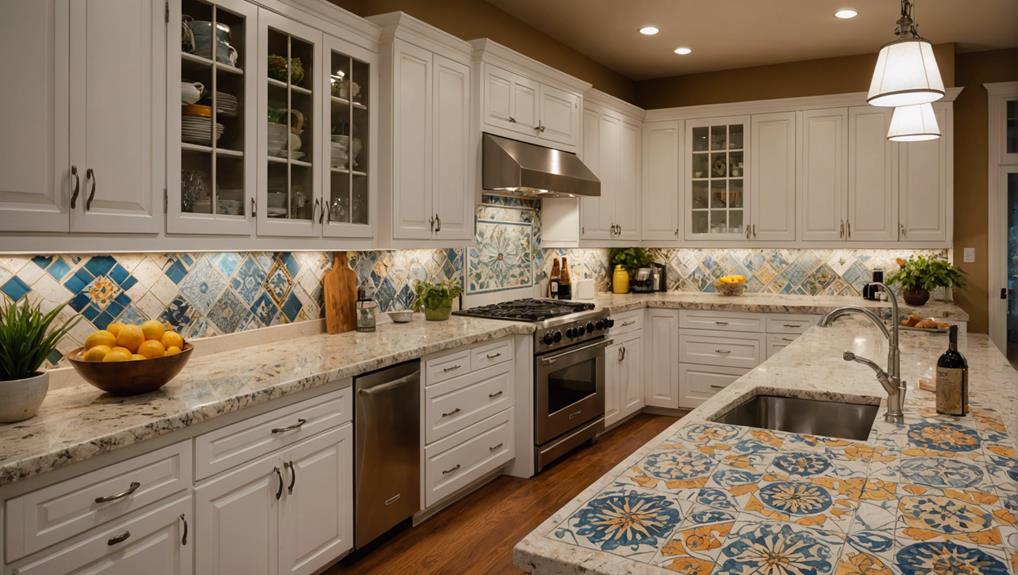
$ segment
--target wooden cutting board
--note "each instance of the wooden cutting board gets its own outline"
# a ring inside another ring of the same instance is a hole
[[[346,252],[335,252],[332,269],[325,273],[323,277],[323,294],[326,316],[326,326],[328,334],[335,334],[354,330],[356,325],[357,276],[355,272],[349,268]]]

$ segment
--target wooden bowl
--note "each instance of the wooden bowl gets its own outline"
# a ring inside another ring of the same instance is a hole
[[[68,359],[79,374],[92,385],[109,393],[119,395],[135,395],[157,390],[174,378],[186,365],[193,350],[193,344],[185,343],[182,351],[174,355],[150,359],[108,363],[87,361],[79,358],[83,348],[77,348],[68,355]]]

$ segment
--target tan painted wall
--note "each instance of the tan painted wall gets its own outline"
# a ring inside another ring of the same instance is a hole
[[[521,53],[590,83],[598,89],[631,102],[635,101],[634,83],[629,79],[617,73],[488,3],[472,0],[329,0],[334,3],[358,15],[365,16],[396,11],[403,11],[458,37],[468,40],[480,38],[490,38]]]

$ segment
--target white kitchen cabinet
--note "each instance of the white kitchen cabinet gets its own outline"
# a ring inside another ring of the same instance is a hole
[[[483,89],[485,93],[483,115],[483,122],[527,135],[533,135],[538,125],[538,86],[535,82],[495,65],[486,65],[484,69]]]
[[[644,383],[644,395],[645,405],[654,407],[679,408],[679,388],[680,384],[678,371],[679,363],[678,357],[679,351],[679,310],[648,309],[644,330],[646,345],[645,355],[646,361],[646,369]]]
[[[616,239],[631,241],[637,241],[641,238],[640,223],[641,197],[641,148],[642,142],[641,125],[623,120],[621,133],[619,181],[619,187],[614,195],[614,210],[617,229]]]
[[[750,188],[753,192],[750,221],[749,240],[791,241],[796,239],[796,116],[794,112],[753,115],[751,120],[752,152],[753,159]]]
[[[621,397],[621,410],[624,418],[634,414],[644,407],[644,367],[645,363],[644,342],[642,330],[634,335],[625,339],[623,343],[624,356],[623,365],[625,372],[625,383]]]
[[[583,197],[580,202],[581,221],[580,240],[595,240],[640,241],[640,199],[642,130],[638,119],[626,114],[633,111],[629,105],[603,94],[594,94],[588,100],[583,112],[583,126],[581,159],[597,176],[601,183],[600,195],[596,197]]]
[[[751,168],[749,144],[750,116],[737,116],[690,120],[686,122],[684,195],[683,204],[685,208],[684,227],[686,240],[745,240],[753,200],[746,179],[746,170]]]
[[[664,241],[678,241],[680,236],[681,209],[680,202],[681,197],[680,186],[682,179],[682,162],[678,161],[682,157],[682,123],[678,121],[648,122],[643,125],[641,197],[642,208],[641,234],[643,240]]]
[[[610,197],[610,190],[614,184],[610,167],[603,167],[602,158],[604,148],[614,149],[619,133],[619,122],[614,118],[603,118],[596,110],[586,109],[583,112],[583,125],[581,158],[587,167],[596,174],[601,183],[601,195],[597,197],[581,197],[580,202],[581,238],[599,240],[611,238],[613,231],[612,215],[606,196]],[[615,144],[601,143],[606,139],[617,139]]]
[[[539,132],[540,118],[540,103],[539,94],[540,86],[537,82],[513,73],[512,88],[512,114],[510,118],[511,129],[526,135],[533,135]]]
[[[624,359],[621,342],[615,342],[605,348],[605,368],[604,411],[605,427],[609,427],[622,419],[622,413],[624,389],[623,372],[623,363]]]
[[[751,370],[744,368],[691,364],[682,363],[679,367],[679,377],[681,382],[681,394],[680,403],[681,407],[689,409],[695,408]]]
[[[432,54],[426,50],[398,40],[393,45],[392,65],[391,120],[392,127],[391,172],[385,174],[392,179],[392,214],[393,236],[402,239],[429,239],[434,231],[433,191],[432,180],[434,148],[431,136],[433,129],[433,84]]]
[[[899,206],[899,240],[910,242],[949,242],[951,225],[949,218],[952,213],[953,193],[953,119],[951,104],[934,104],[934,111],[943,136],[932,141],[914,142],[896,144],[899,154],[900,169]]]
[[[892,241],[898,238],[898,164],[895,144],[886,139],[892,109],[869,106],[860,106],[849,108],[848,202],[846,216],[846,239],[850,241]]]
[[[471,107],[470,84],[470,66],[437,54],[434,57],[434,119],[433,123],[434,169],[433,199],[436,222],[435,237],[442,239],[472,239],[474,235],[475,192],[472,188],[473,174],[476,168],[472,149],[471,125],[468,112]]]
[[[578,141],[580,124],[579,120],[580,112],[580,98],[577,94],[545,84],[541,84],[539,106],[540,114],[537,129],[538,135],[545,139],[565,145],[571,145]]]
[[[615,424],[640,410],[644,406],[643,353],[643,330],[637,330],[615,339],[615,343],[606,348],[605,355],[606,360],[605,389],[605,426],[608,427]]]
[[[845,239],[845,228],[847,193],[848,139],[848,110],[843,108],[799,111],[799,124],[798,153],[799,228],[801,239],[808,241],[838,241]]]

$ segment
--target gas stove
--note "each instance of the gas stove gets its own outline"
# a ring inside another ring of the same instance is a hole
[[[596,309],[594,304],[561,300],[529,298],[470,308],[454,312],[454,314],[490,319],[499,319],[539,324],[535,335],[535,353],[539,354],[577,344],[604,336],[614,323],[605,309]]]

